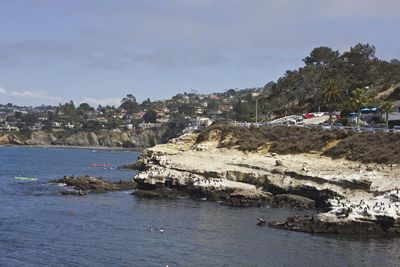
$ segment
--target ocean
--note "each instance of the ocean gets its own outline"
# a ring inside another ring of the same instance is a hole
[[[101,176],[111,181],[128,180],[135,176],[135,171],[125,171],[117,169],[91,168],[90,163],[108,163],[116,167],[136,160],[138,153],[131,151],[58,148],[6,147],[0,147],[0,266],[184,266],[398,266],[400,259],[400,238],[379,238],[356,236],[314,235],[256,226],[258,216],[268,220],[280,220],[300,212],[293,210],[268,208],[237,208],[222,206],[217,202],[200,201],[184,198],[173,200],[151,199],[140,199],[132,195],[130,191],[74,196],[61,196],[62,186],[48,183],[50,180],[69,175],[84,175]],[[15,176],[37,177],[38,181],[18,181]],[[160,232],[160,227],[166,231]]]

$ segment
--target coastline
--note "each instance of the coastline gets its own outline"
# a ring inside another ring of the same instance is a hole
[[[142,152],[147,148],[142,147],[132,148],[114,147],[102,146],[79,146],[73,145],[75,146],[61,145],[26,145],[6,144],[2,144],[0,147],[22,147],[43,148],[57,148],[74,149],[78,149],[99,150],[112,150],[125,151],[140,152],[138,153]]]
[[[199,141],[199,134],[188,134],[172,140],[168,144],[159,145],[145,150],[136,162],[131,166],[140,171],[134,178],[142,195],[166,197],[171,191],[182,192],[196,198],[203,198],[234,206],[260,206],[269,202],[273,205],[300,208],[306,205],[310,200],[315,201],[315,206],[320,213],[314,216],[310,216],[288,218],[285,222],[269,222],[269,226],[289,230],[316,233],[349,234],[353,233],[372,234],[370,233],[400,235],[400,183],[398,179],[400,168],[395,164],[363,163],[342,158],[333,159],[316,152],[283,154],[272,153],[265,149],[261,149],[251,152],[241,151],[234,147],[228,148],[219,145],[236,137],[229,134],[223,135],[216,129]]]

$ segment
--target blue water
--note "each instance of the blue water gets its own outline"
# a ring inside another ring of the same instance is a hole
[[[89,167],[91,162],[110,163],[116,166],[134,161],[137,157],[137,153],[120,151],[94,151],[87,149],[79,149],[0,147],[0,266],[206,266],[398,266],[400,261],[400,239],[323,236],[292,232],[256,226],[256,217],[263,217],[269,220],[283,219],[297,211],[267,208],[230,208],[212,202],[194,201],[189,199],[167,200],[138,199],[127,192],[116,192],[83,196],[66,196],[60,195],[61,186],[47,184],[50,179],[59,178],[65,175],[78,175],[87,174],[104,177],[114,181],[130,179],[135,173],[128,171],[96,169]],[[39,177],[38,182],[18,181],[13,178],[18,175]],[[150,226],[154,228],[166,228],[164,233],[149,230]]]

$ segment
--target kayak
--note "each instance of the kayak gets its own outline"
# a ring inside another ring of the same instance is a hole
[[[34,181],[39,180],[35,177],[23,177],[19,176],[14,178],[17,180],[32,181]]]

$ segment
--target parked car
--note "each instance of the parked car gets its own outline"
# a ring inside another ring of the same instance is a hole
[[[392,130],[392,132],[400,132],[400,126],[394,126]]]
[[[315,112],[313,113],[314,117],[320,117],[324,116],[324,113],[322,112]]]
[[[374,129],[375,132],[388,132],[390,131],[386,124],[377,124],[375,128]]]
[[[305,119],[315,118],[314,117],[314,113],[306,113],[308,114],[304,114],[303,117]]]
[[[359,128],[359,131],[362,132],[373,132],[375,131],[375,127],[374,129],[373,127],[369,125],[365,125],[365,126]]]
[[[331,125],[328,123],[320,123],[319,126],[320,128],[325,129],[331,129]]]
[[[344,128],[343,124],[341,123],[334,123],[332,126],[332,128],[339,129],[343,130]]]

